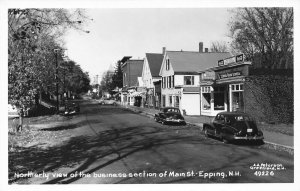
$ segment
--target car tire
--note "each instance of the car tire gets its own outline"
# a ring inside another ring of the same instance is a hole
[[[224,144],[228,144],[229,142],[229,140],[228,140],[222,136],[221,139]]]
[[[164,121],[160,122],[163,124],[161,125],[166,125],[166,122]]]
[[[205,137],[209,137],[207,130],[207,128],[204,128],[204,133]]]

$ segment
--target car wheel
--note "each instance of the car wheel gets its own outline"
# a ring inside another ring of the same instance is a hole
[[[113,105],[116,106],[117,105],[114,101]]]
[[[157,117],[154,117],[154,119],[157,123],[158,121]]]
[[[208,132],[206,127],[204,130],[204,133],[205,137],[209,137]]]
[[[162,125],[165,125],[167,123],[164,121],[162,121]]]
[[[226,144],[230,143],[229,142],[226,138],[222,136],[222,138],[221,138],[223,143]]]

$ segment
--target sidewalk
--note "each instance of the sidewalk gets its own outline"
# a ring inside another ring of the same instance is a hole
[[[264,136],[264,142],[276,146],[280,146],[292,149],[294,148],[294,136],[285,135],[285,134],[268,131],[263,130]],[[202,130],[203,123],[205,123],[209,122],[213,119],[212,117],[200,116],[184,116],[185,120],[189,124],[195,125],[201,128],[199,129]],[[123,107],[127,108],[131,110],[139,113],[143,113],[150,117],[154,117],[154,114],[158,113],[158,110],[154,109],[137,107],[133,106],[125,105],[120,105]]]

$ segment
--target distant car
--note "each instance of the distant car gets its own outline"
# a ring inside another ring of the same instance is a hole
[[[100,105],[115,105],[113,106],[117,105],[117,102],[115,100],[111,99],[100,99],[99,102]]]
[[[65,114],[75,114],[80,112],[80,107],[78,103],[72,102],[68,102],[67,104],[66,102],[65,109]]]
[[[205,136],[213,136],[219,138],[225,143],[227,143],[236,140],[245,140],[250,141],[254,140],[255,141],[262,142],[264,138],[263,133],[261,130],[259,130],[257,126],[255,121],[247,114],[242,112],[220,112],[222,113],[218,113],[211,123],[204,123],[203,126],[203,130],[205,134]]]
[[[172,124],[171,123],[183,124],[184,126],[186,123],[184,118],[181,114],[180,110],[178,108],[172,107],[163,107],[165,108],[161,108],[159,113],[155,114],[154,118],[156,122],[159,122],[163,124],[163,125],[168,123]]]

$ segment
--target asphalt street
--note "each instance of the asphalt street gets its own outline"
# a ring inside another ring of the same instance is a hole
[[[294,182],[294,161],[293,156],[286,152],[267,148],[265,145],[245,144],[225,144],[218,140],[205,137],[196,127],[188,126],[179,126],[161,125],[150,118],[117,106],[101,106],[89,100],[81,102],[81,113],[72,117],[75,122],[81,125],[68,129],[69,137],[58,146],[51,148],[43,155],[50,165],[46,166],[37,176],[28,179],[28,183],[37,184],[67,184],[71,183],[82,184],[121,183],[125,184],[132,183],[136,184],[151,183],[289,183]]]

